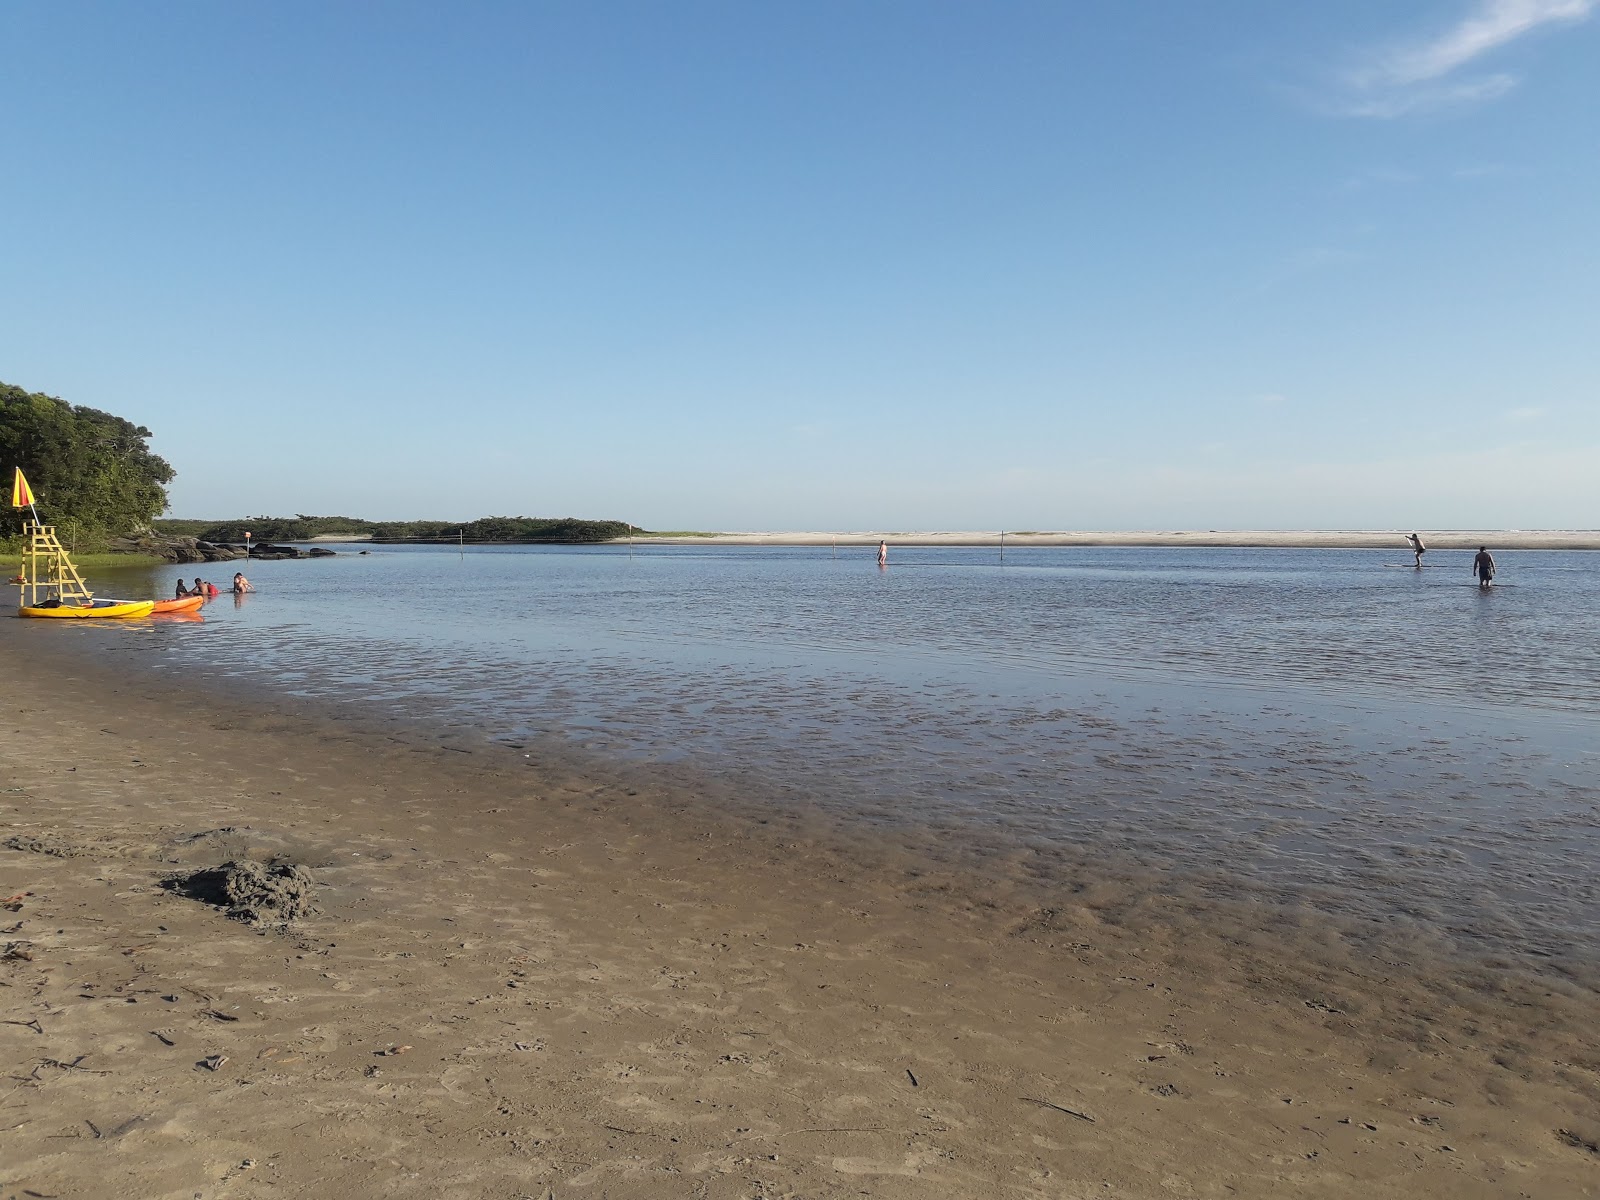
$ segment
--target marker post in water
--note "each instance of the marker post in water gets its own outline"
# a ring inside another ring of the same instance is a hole
[[[246,557],[247,563],[250,559],[251,549],[251,541],[252,535],[251,531],[246,531],[244,535],[246,550]]]

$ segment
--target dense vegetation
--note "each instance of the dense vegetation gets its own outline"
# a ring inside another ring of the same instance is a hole
[[[248,530],[256,543],[304,541],[320,536],[366,536],[378,541],[442,541],[552,543],[592,543],[644,532],[628,523],[565,518],[487,517],[467,522],[428,521],[380,522],[340,516],[250,517],[231,521],[157,520],[167,503],[165,486],[174,476],[173,468],[146,446],[151,431],[117,416],[0,382],[0,486],[10,487],[13,466],[22,468],[37,499],[40,516],[79,549],[100,547],[110,538],[131,535],[152,528],[162,535],[241,544]],[[26,512],[0,502],[0,547],[21,533]]]
[[[644,532],[637,527],[618,521],[601,521],[570,518],[488,517],[466,522],[425,521],[375,522],[359,518],[310,516],[302,514],[292,518],[260,516],[220,522],[165,520],[155,523],[159,532],[221,543],[242,543],[247,531],[256,543],[305,541],[320,536],[365,536],[377,541],[440,541],[548,543],[581,543],[600,542]]]
[[[27,512],[8,506],[14,466],[22,469],[35,495],[41,518],[79,546],[102,544],[107,537],[129,534],[147,527],[167,506],[165,486],[175,475],[170,465],[147,448],[150,430],[113,415],[0,382],[0,485],[8,489],[0,505],[0,542],[19,536]]]

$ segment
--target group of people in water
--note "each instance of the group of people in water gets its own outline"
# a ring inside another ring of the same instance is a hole
[[[192,588],[188,587],[181,576],[177,583],[174,598],[179,599],[196,596],[214,597],[220,594],[220,590],[217,586],[197,577]],[[235,596],[254,591],[253,587],[241,572],[236,572],[232,581],[231,591]]]
[[[1473,575],[1478,579],[1479,588],[1490,588],[1496,569],[1495,560],[1485,546],[1480,546],[1479,550],[1473,558],[1471,568]],[[1428,549],[1418,534],[1413,532],[1405,536],[1414,553],[1416,568],[1422,568],[1422,556]]]

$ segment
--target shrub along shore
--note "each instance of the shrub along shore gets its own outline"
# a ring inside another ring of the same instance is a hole
[[[298,542],[336,539],[415,542],[510,542],[571,544],[602,542],[646,533],[641,528],[621,521],[572,518],[486,517],[470,521],[372,521],[360,518],[300,516],[290,518],[259,516],[217,521],[178,519],[165,519],[154,522],[155,531],[166,536],[195,538],[206,542],[244,544],[247,532],[256,542]]]

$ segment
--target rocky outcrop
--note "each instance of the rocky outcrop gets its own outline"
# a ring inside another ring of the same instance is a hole
[[[113,540],[109,548],[115,552],[160,557],[170,563],[224,562],[247,558],[246,547],[205,541],[190,537],[171,537],[147,533]],[[249,559],[271,560],[334,556],[335,552],[322,546],[303,551],[290,545],[256,544],[248,548]]]
[[[110,544],[111,551],[157,557],[172,563],[194,563],[228,561],[243,557],[242,553],[224,545],[219,545],[189,537],[170,537],[153,534],[141,534],[130,537],[113,539]]]

